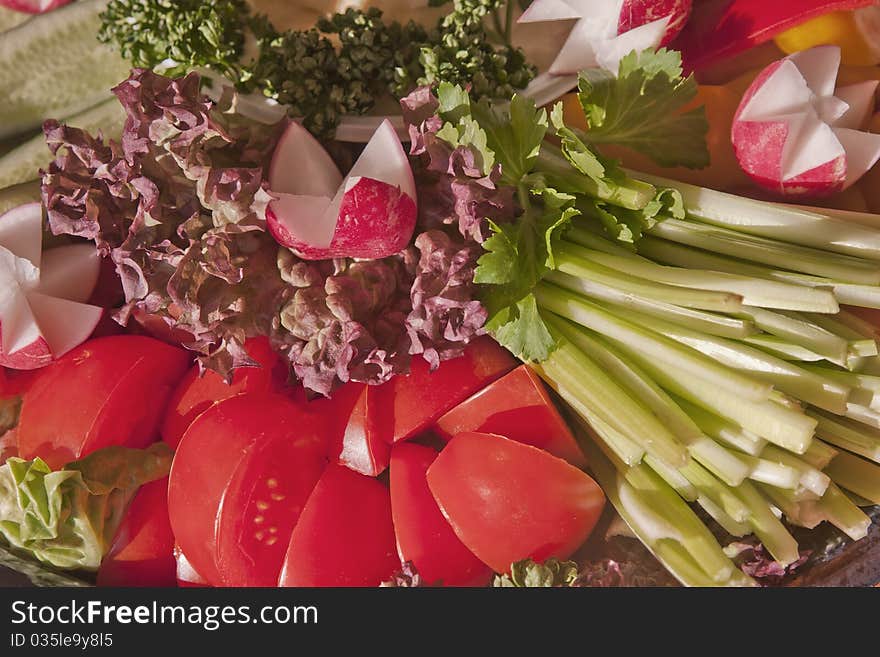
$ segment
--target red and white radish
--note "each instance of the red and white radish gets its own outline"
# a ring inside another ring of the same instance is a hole
[[[33,14],[39,14],[46,13],[69,3],[72,0],[0,0],[0,6],[13,10]]]
[[[859,130],[873,110],[877,81],[871,81],[835,90],[841,51],[837,46],[821,46],[791,55],[768,66],[755,80],[746,92],[734,118],[731,136],[736,155],[742,169],[761,186],[782,196],[806,198],[825,197],[850,187],[880,159],[880,136]]]
[[[412,237],[417,217],[417,198],[412,170],[398,135],[389,121],[384,121],[376,131],[352,169],[344,179],[324,149],[304,128],[292,123],[279,142],[270,167],[269,184],[274,199],[266,210],[269,229],[278,242],[304,259],[313,260],[346,257],[377,259],[392,255],[404,249]]]
[[[519,19],[519,23],[571,20],[577,21],[549,71],[553,75],[575,74],[580,70],[599,66],[616,73],[620,60],[628,53],[667,44],[683,29],[691,10],[691,0],[535,0]]]
[[[80,244],[58,247],[42,254],[42,209],[40,203],[28,203],[0,215],[0,365],[15,369],[34,369],[42,367],[84,341],[90,336],[101,318],[103,309],[86,303],[97,283],[100,269],[100,259],[94,245]]]

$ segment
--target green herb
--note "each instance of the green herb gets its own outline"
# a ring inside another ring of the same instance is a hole
[[[603,69],[589,69],[581,72],[579,86],[579,100],[585,112],[589,129],[585,136],[592,144],[611,143],[626,146],[645,154],[662,166],[683,166],[700,169],[710,164],[705,139],[708,127],[704,108],[700,107],[686,112],[680,110],[696,97],[698,86],[693,76],[682,78],[681,56],[679,52],[662,49],[658,51],[632,52],[621,60],[617,76]]]
[[[551,587],[568,587],[574,585],[578,578],[579,573],[577,564],[572,561],[560,561],[555,558],[549,558],[543,563],[538,563],[530,559],[512,563],[510,574],[496,575],[492,583],[492,587],[528,587],[532,588]]]

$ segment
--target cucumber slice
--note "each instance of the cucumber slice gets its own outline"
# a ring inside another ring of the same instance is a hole
[[[40,133],[0,157],[0,188],[38,179],[40,169],[45,169],[52,158],[45,141],[43,134]],[[106,140],[120,140],[125,118],[125,112],[116,98],[112,98],[67,119],[63,122],[74,127],[81,128],[93,134],[100,130]]]
[[[109,90],[128,75],[129,66],[113,49],[98,42],[96,36],[101,22],[98,14],[106,7],[107,0],[81,0],[56,10],[33,18],[3,34],[0,42],[0,138],[36,128],[47,118],[65,118],[94,106],[111,95]]]
[[[11,209],[24,204],[41,200],[41,190],[39,181],[32,181],[10,187],[0,189],[0,215]]]
[[[13,10],[4,7],[0,7],[0,34],[21,24],[28,20],[32,16],[26,13]]]

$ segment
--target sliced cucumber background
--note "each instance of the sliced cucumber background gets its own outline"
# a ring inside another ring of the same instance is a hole
[[[42,133],[40,133],[11,150],[0,158],[0,189],[39,178],[39,170],[47,167],[52,158]],[[120,139],[125,119],[125,113],[120,103],[114,97],[65,120],[65,124],[83,129],[95,135],[100,130],[106,141],[110,139]]]
[[[63,119],[96,105],[111,95],[110,89],[128,76],[129,66],[116,51],[98,42],[96,37],[100,24],[99,14],[107,4],[107,0],[79,0],[60,9],[35,17],[0,35],[0,138],[20,133],[38,127],[47,118]]]

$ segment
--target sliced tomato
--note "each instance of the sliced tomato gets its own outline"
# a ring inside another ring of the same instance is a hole
[[[181,440],[171,470],[169,484],[169,514],[175,537],[182,551],[194,568],[210,584],[216,586],[257,581],[275,583],[292,527],[326,461],[326,432],[319,416],[308,412],[284,395],[269,393],[243,393],[212,406],[194,421]],[[265,533],[260,534],[257,525],[265,525]],[[277,535],[278,541],[268,540]]]
[[[579,467],[586,466],[586,459],[575,438],[550,397],[543,383],[530,367],[522,365],[491,384],[448,412],[438,420],[434,428],[437,435],[448,441],[458,433],[475,432],[499,434],[512,440],[538,447]]]
[[[440,510],[428,486],[426,472],[437,456],[437,452],[431,448],[411,443],[394,445],[391,456],[390,485],[393,520],[399,555],[402,562],[411,561],[424,582],[428,584],[440,584],[446,586],[485,586],[493,574],[491,569],[474,555],[458,538]]]
[[[22,458],[31,459],[39,456],[55,470],[102,447],[115,445],[143,448],[157,437],[159,424],[172,391],[190,364],[190,357],[186,351],[143,336],[120,335],[91,340],[76,348],[45,369],[25,396],[19,423],[19,442]]]
[[[540,449],[491,434],[465,433],[453,438],[427,471],[427,480],[432,494],[460,540],[477,556],[497,572],[507,572],[513,562],[528,558],[542,561],[550,557],[567,559],[584,543],[598,520],[604,505],[604,495],[596,482],[581,470]]]
[[[187,558],[180,549],[179,545],[175,544],[174,549],[174,554],[176,565],[176,579],[178,587],[185,588],[202,588],[210,586],[206,580],[194,569]]]
[[[225,380],[213,371],[206,371],[202,374],[199,367],[195,366],[189,370],[171,396],[161,429],[162,439],[174,449],[189,426],[198,416],[215,403],[229,398],[243,392],[266,392],[282,389],[286,380],[286,371],[277,353],[271,348],[268,338],[261,337],[248,340],[244,345],[249,357],[258,363],[259,367],[238,368],[233,374],[232,382],[227,384]]]
[[[155,587],[165,587],[174,586],[176,582],[176,562],[173,552],[174,540],[168,515],[167,493],[168,479],[164,478],[142,485],[129,505],[108,552],[102,561],[97,576],[98,586]]]
[[[355,391],[345,391],[346,397],[356,393],[354,405],[348,415],[341,436],[337,436],[337,448],[334,457],[338,463],[367,476],[378,476],[388,467],[390,456],[390,444],[383,439],[376,415],[372,406],[371,387],[363,384],[350,383],[345,386],[353,387]],[[348,405],[346,401],[340,400],[338,411],[344,413]],[[325,405],[322,410],[331,411]]]
[[[329,465],[311,495],[292,534],[279,580],[279,586],[308,587],[330,586],[347,587],[375,587],[390,576],[401,566],[396,551],[389,490],[377,480],[357,473],[343,466]]]
[[[430,372],[427,362],[420,358],[413,358],[411,373],[405,376],[397,376],[387,383],[370,390],[371,400],[386,442],[396,442],[412,438],[425,430],[446,412],[476,392],[513,369],[517,364],[512,356],[489,337],[482,337],[471,343],[461,357],[442,362],[436,371]]]

